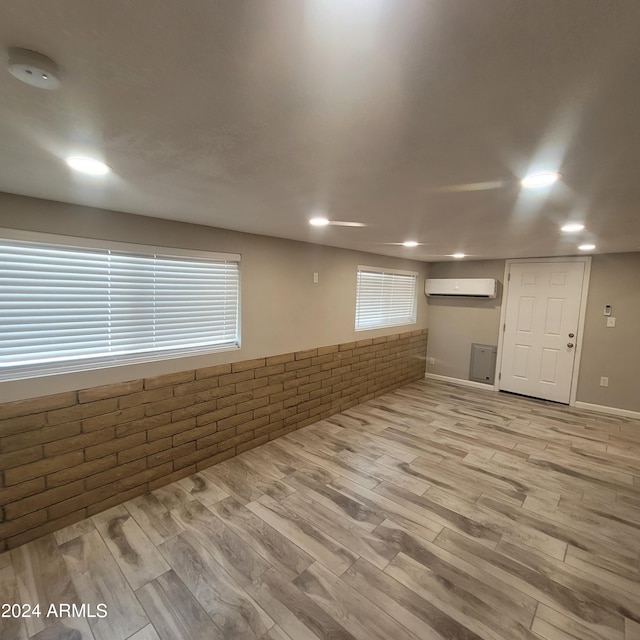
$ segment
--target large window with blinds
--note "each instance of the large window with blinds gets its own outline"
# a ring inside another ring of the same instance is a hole
[[[55,238],[54,242],[37,239],[0,239],[0,380],[6,380],[182,356],[239,346],[239,274],[240,256],[236,254],[214,254],[113,243],[95,247],[78,246],[77,240]]]
[[[412,272],[363,266],[358,266],[357,275],[355,329],[362,330],[415,323],[416,319],[416,291],[417,273]]]

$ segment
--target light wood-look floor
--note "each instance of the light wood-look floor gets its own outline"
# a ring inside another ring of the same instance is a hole
[[[236,639],[295,640],[328,639],[397,640],[640,639],[640,423],[512,396],[423,380],[311,426],[203,472],[0,556],[0,602],[41,604],[42,617],[22,620],[0,619],[1,640],[187,640]],[[45,618],[50,603],[107,604],[107,618]]]

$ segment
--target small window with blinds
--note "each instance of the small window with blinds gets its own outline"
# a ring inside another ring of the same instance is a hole
[[[377,268],[373,267],[359,266],[357,273],[356,306],[356,315],[355,326],[356,330],[363,330],[415,323],[416,319],[416,291],[417,273],[413,272]]]
[[[0,239],[0,381],[54,373],[86,370],[119,364],[134,363],[239,347],[239,254],[214,254],[111,243],[94,248],[70,245],[56,237],[55,243],[28,240]]]

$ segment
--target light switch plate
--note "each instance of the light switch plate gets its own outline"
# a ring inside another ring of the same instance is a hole
[[[607,322],[606,326],[609,327],[615,327],[616,325],[616,318],[612,316],[608,316],[610,317],[607,317]]]

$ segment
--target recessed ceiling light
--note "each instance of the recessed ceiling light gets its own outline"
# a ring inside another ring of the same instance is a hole
[[[309,224],[313,225],[314,226],[326,226],[330,224],[330,222],[327,218],[323,217],[315,217],[309,220]]]
[[[451,257],[458,259],[461,259],[467,256],[463,253],[453,253],[455,254],[451,254],[450,258]]]
[[[561,231],[563,232],[570,233],[578,232],[584,230],[585,226],[583,224],[577,223],[569,223],[561,227]]]
[[[73,156],[66,159],[67,164],[73,169],[86,174],[99,176],[107,174],[110,170],[110,169],[107,165],[100,161],[92,158],[81,156]]]
[[[406,241],[402,243],[404,247],[414,247],[418,246],[419,243],[415,241]]]
[[[593,244],[583,244],[578,247],[579,250],[584,251],[590,251],[595,249],[597,247]]]
[[[521,181],[521,185],[525,188],[535,188],[549,186],[556,182],[560,177],[559,173],[549,172],[539,172],[541,173],[530,174],[524,177]]]

